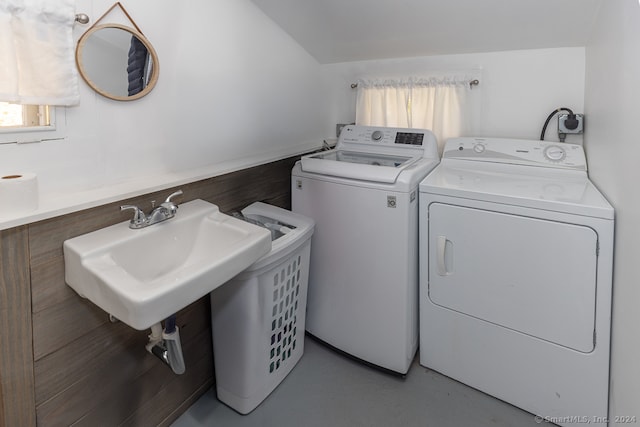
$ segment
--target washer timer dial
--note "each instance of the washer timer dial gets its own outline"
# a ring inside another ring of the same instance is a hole
[[[381,140],[383,136],[383,134],[381,131],[377,130],[373,132],[371,136],[372,140],[377,141]]]
[[[556,145],[552,145],[545,148],[543,153],[546,159],[555,162],[563,161],[566,157],[566,153],[565,149]]]

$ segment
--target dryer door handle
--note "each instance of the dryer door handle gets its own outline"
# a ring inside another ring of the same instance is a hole
[[[450,252],[452,248],[452,242],[445,237],[447,236],[437,236],[437,247],[436,251],[437,265],[437,271],[438,275],[443,276],[447,276],[453,273],[447,269],[447,252]]]

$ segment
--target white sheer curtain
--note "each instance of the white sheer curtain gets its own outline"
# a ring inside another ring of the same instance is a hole
[[[395,79],[373,80],[359,79],[357,92],[356,123],[362,125],[416,128],[425,128],[433,131],[441,148],[448,138],[465,135],[473,131],[474,118],[477,114],[474,102],[469,99],[471,88],[470,81],[477,77],[466,75],[461,76]]]
[[[75,21],[75,0],[0,0],[0,100],[23,104],[46,105],[74,105],[79,103],[78,75],[75,62],[72,28]]]

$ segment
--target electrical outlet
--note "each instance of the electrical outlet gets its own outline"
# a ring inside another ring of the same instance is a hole
[[[584,114],[576,114],[572,115],[568,114],[563,114],[558,117],[558,133],[563,134],[579,134],[583,133],[584,127]]]

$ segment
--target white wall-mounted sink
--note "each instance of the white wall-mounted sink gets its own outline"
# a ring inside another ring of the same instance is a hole
[[[127,221],[64,241],[65,277],[67,284],[79,294],[135,329],[143,330],[161,321],[220,286],[271,250],[270,231],[219,212],[218,206],[202,200],[195,200],[181,205],[175,217],[167,221],[136,230],[130,229]]]

